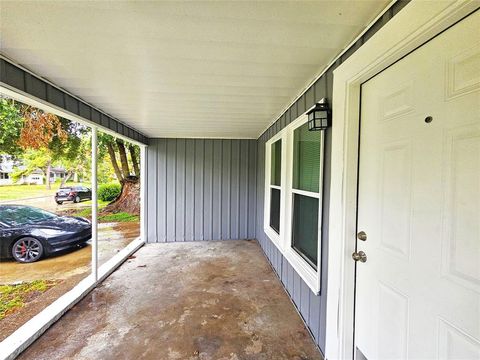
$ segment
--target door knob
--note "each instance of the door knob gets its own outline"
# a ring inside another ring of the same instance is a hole
[[[357,236],[358,240],[365,241],[367,240],[367,234],[363,231],[361,231],[357,233]]]
[[[365,253],[362,251],[358,251],[360,252],[354,252],[352,255],[353,260],[355,261],[359,261],[363,263],[365,263],[367,261],[367,257]]]

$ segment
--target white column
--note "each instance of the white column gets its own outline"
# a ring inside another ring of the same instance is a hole
[[[146,156],[146,146],[142,145],[140,147],[140,208],[140,238],[145,242],[147,241],[146,236],[147,219],[146,218],[146,208],[147,204],[146,197],[146,185],[147,181],[146,179],[147,175]]]
[[[97,136],[97,128],[95,125],[92,129],[92,140],[91,142],[92,146],[91,153],[92,157],[91,170],[91,179],[92,201],[92,267],[92,274],[95,281],[99,280],[98,279],[98,212],[97,179],[97,149],[98,145]]]

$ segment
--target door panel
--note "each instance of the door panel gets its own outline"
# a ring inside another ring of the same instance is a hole
[[[366,231],[367,241],[357,241],[357,251],[364,251],[368,257],[365,263],[357,263],[355,334],[356,346],[367,359],[480,359],[480,30],[480,11],[462,21],[362,85],[358,210],[358,231]]]

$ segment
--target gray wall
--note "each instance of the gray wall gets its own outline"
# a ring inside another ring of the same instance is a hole
[[[319,297],[314,294],[276,247],[268,238],[263,230],[263,223],[264,219],[263,208],[264,204],[265,148],[265,142],[274,135],[274,131],[272,130],[267,133],[263,134],[258,141],[257,196],[257,232],[256,237],[271,265],[287,291],[313,336],[317,344],[322,351],[324,350],[326,329],[325,328],[327,281],[327,268],[328,236],[328,226],[323,225],[322,232],[322,239],[321,246],[322,250],[321,269],[322,285]],[[325,133],[325,158],[324,183],[329,185],[330,179],[331,137],[330,130]],[[324,186],[323,193],[323,224],[328,224],[329,190],[329,186]],[[275,133],[280,130],[276,128]],[[327,91],[326,86],[323,91]],[[323,96],[323,92],[318,93]]]
[[[325,333],[327,281],[328,221],[331,149],[331,129],[325,132],[325,160],[323,198],[323,226],[321,235],[322,259],[321,269],[322,285],[320,296],[314,295],[264,233],[263,224],[265,142],[325,96],[332,103],[333,71],[359,48],[408,3],[408,0],[397,2],[354,44],[308,89],[256,140],[163,139],[150,139],[147,155],[148,178],[147,183],[147,233],[149,242],[257,238],[265,254],[308,327],[320,349],[325,349]]]
[[[148,171],[147,186],[147,242],[167,242],[201,240],[255,239],[256,209],[256,182],[257,140],[187,139],[150,139],[146,158]]]
[[[321,236],[322,259],[321,268],[322,285],[320,295],[316,296],[312,292],[265,234],[263,230],[263,223],[265,155],[265,143],[288,124],[306,111],[322,98],[326,97],[331,105],[333,98],[333,71],[369,39],[407,4],[409,0],[396,1],[388,11],[373,24],[363,36],[359,39],[309,88],[262,134],[258,140],[257,181],[257,231],[256,236],[265,254],[308,327],[320,349],[324,352],[326,329],[325,325],[326,317],[327,271],[328,236],[329,232],[328,228],[330,189],[330,174],[332,133],[331,128],[326,131],[325,138],[324,184],[323,193],[323,224]]]

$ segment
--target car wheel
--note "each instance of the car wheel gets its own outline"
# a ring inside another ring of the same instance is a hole
[[[74,200],[74,203],[79,203],[81,200],[79,196],[76,196]]]
[[[12,251],[12,255],[15,260],[22,263],[29,263],[34,262],[38,260],[42,257],[44,252],[42,243],[38,240],[34,238],[29,237],[25,237],[18,240],[13,244]]]
[[[56,202],[58,205],[62,205],[63,203],[63,201],[56,201]]]

